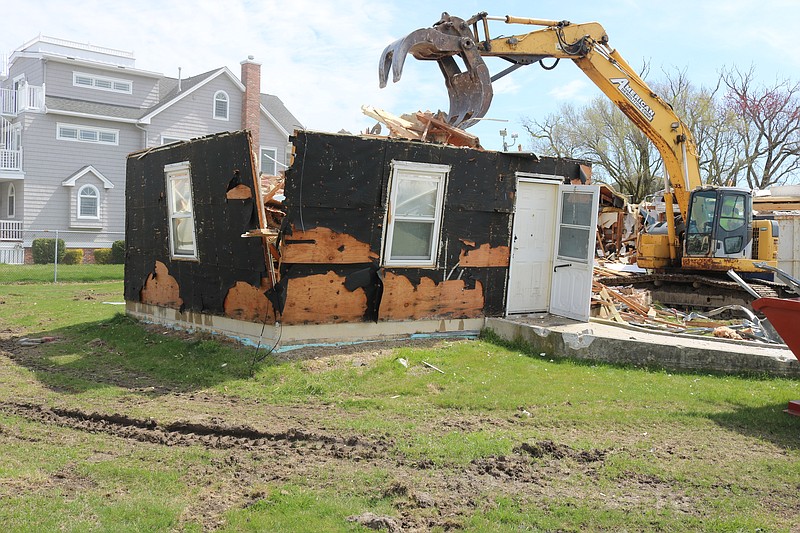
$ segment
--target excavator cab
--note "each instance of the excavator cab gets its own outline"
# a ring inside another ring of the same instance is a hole
[[[704,270],[725,270],[735,261],[738,270],[745,272],[758,272],[758,267],[749,268],[756,260],[775,261],[777,254],[778,225],[770,220],[754,220],[752,204],[752,195],[749,190],[740,188],[730,188],[707,187],[694,190],[690,196],[682,263],[683,267]]]
[[[688,222],[686,229],[684,257],[723,257],[734,258],[749,257],[752,244],[752,236],[748,230],[752,227],[752,204],[750,191],[742,189],[705,188],[693,191],[690,197],[690,204]]]

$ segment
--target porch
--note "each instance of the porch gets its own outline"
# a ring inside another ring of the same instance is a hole
[[[44,109],[45,95],[45,86],[35,86],[23,83],[14,88],[0,88],[0,115],[7,116],[16,116],[20,113],[26,111],[41,111]]]
[[[24,254],[22,225],[22,221],[6,220],[0,220],[0,264],[24,264]]]

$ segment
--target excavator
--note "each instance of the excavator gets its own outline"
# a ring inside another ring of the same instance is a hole
[[[649,272],[653,280],[676,279],[693,284],[729,285],[707,275],[732,270],[757,277],[763,270],[756,263],[777,267],[778,225],[772,220],[754,219],[752,192],[743,188],[702,186],[697,149],[690,130],[666,101],[657,95],[616,50],[610,47],[608,34],[598,22],[579,23],[509,16],[494,17],[482,12],[466,20],[445,13],[432,27],[416,30],[386,47],[379,61],[380,88],[386,87],[391,70],[394,83],[400,80],[407,53],[420,60],[436,61],[444,76],[451,107],[445,118],[453,126],[467,129],[486,115],[493,97],[492,82],[523,66],[537,63],[549,71],[562,59],[570,59],[650,139],[662,157],[665,173],[666,220],[641,233],[637,242],[637,264]],[[492,38],[489,32],[489,21],[538,27],[530,32]],[[509,67],[491,77],[484,57],[498,57],[510,63]],[[753,286],[767,295],[774,293],[769,284],[758,284]],[[676,205],[680,216],[670,216]]]

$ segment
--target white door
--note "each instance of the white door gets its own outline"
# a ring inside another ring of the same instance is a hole
[[[550,303],[550,313],[583,321],[588,321],[590,308],[592,276],[593,272],[599,195],[599,185],[561,185],[559,189],[558,212]]]
[[[547,311],[549,303],[554,241],[558,187],[564,178],[558,177],[553,181],[518,179],[509,274],[507,313],[526,313]]]

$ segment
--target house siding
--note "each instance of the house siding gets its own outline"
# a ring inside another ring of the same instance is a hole
[[[22,74],[24,74],[29,85],[40,86],[44,83],[44,64],[36,58],[23,58],[15,59],[9,70],[9,76],[2,86],[7,87],[12,87],[14,78]]]
[[[24,224],[28,230],[71,229],[73,202],[71,197],[82,183],[91,183],[97,186],[101,196],[101,231],[124,232],[124,220],[119,214],[124,212],[125,167],[124,162],[127,154],[141,147],[141,132],[133,125],[47,114],[27,114],[23,143],[27,154],[37,154],[37,157],[25,157]],[[56,126],[58,122],[115,129],[119,130],[119,146],[56,140]],[[91,165],[115,185],[113,189],[105,189],[101,183],[88,175],[74,187],[64,187],[62,182],[87,165]]]
[[[280,130],[275,126],[273,122],[269,120],[262,115],[260,126],[260,147],[272,147],[277,149],[277,155],[276,159],[279,161],[278,172],[285,171],[288,165],[286,158],[286,151],[288,140]],[[293,133],[289,132],[290,136]]]
[[[47,95],[130,107],[143,108],[150,107],[157,102],[159,95],[158,78],[138,75],[124,69],[108,70],[93,68],[80,64],[72,64],[51,61],[47,62]],[[128,81],[132,82],[132,94],[103,90],[87,87],[73,86],[73,72],[78,72]]]
[[[239,130],[241,126],[241,118],[242,92],[224,73],[197,89],[153,117],[150,124],[147,128],[147,146],[160,146],[162,135],[186,140],[213,133]],[[215,93],[223,89],[229,96],[229,121],[213,119],[213,100]]]

